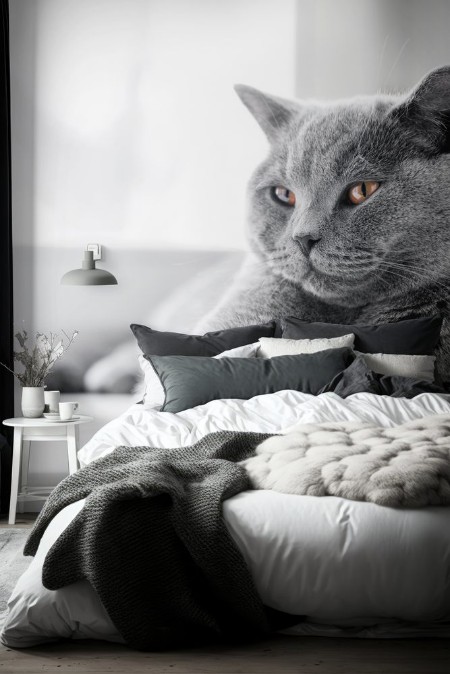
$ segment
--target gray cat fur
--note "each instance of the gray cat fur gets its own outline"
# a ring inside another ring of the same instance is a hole
[[[379,95],[327,103],[289,101],[268,95],[244,85],[236,85],[237,93],[258,122],[269,140],[270,150],[268,157],[254,172],[249,185],[249,214],[248,233],[252,252],[240,276],[227,296],[202,326],[211,329],[293,315],[309,320],[332,322],[378,323],[440,312],[448,316],[446,307],[450,277],[450,65],[431,71],[407,96]],[[350,184],[369,179],[380,181],[381,187],[361,205],[353,206],[345,202],[345,194]],[[438,352],[438,369],[446,381],[450,381],[450,329],[447,317],[444,321],[442,345]],[[269,188],[280,184],[296,193],[296,205],[292,208],[276,203]],[[307,255],[298,242],[301,236],[320,237]]]

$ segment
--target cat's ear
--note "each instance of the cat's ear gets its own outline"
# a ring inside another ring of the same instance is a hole
[[[424,145],[431,145],[443,152],[450,152],[450,66],[443,66],[428,73],[402,103],[394,108],[393,112],[401,121],[411,125],[418,136],[422,136]]]
[[[294,102],[266,94],[252,87],[241,84],[236,84],[234,88],[244,104],[252,114],[266,135],[270,142],[276,142],[279,135],[290,122],[295,113],[298,112],[298,105]]]

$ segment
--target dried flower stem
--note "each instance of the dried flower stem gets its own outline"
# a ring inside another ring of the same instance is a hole
[[[27,345],[28,335],[26,329],[14,335],[23,350],[14,352],[14,360],[22,364],[23,368],[23,372],[18,373],[14,371],[2,362],[0,364],[17,378],[22,386],[33,387],[43,386],[45,379],[55,364],[68,350],[77,336],[79,331],[74,331],[70,337],[63,329],[62,331],[63,338],[59,338],[58,334],[50,332],[49,336],[38,332],[35,335],[35,343],[31,351]],[[66,343],[63,342],[65,337]]]

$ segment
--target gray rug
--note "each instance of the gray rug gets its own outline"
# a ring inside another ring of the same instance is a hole
[[[5,620],[7,612],[7,602],[18,579],[27,568],[33,558],[23,556],[23,548],[26,540],[29,534],[29,529],[11,528],[0,529],[0,630]]]

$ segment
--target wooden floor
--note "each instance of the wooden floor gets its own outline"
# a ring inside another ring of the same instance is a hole
[[[110,673],[131,674],[142,672],[154,674],[428,674],[448,674],[450,670],[450,648],[448,643],[442,640],[372,640],[281,637],[256,645],[234,648],[208,648],[167,653],[144,653],[132,651],[124,647],[100,642],[79,642],[61,643],[19,651],[7,649],[0,650],[0,673],[11,674],[36,674],[42,672],[88,674]]]
[[[8,515],[4,514],[0,515],[0,528],[26,528],[31,529],[32,526],[37,517],[37,513],[17,513],[16,518],[15,524],[9,525],[8,522]]]
[[[54,673],[89,674],[111,673],[132,674],[143,672],[153,674],[450,674],[450,641],[434,639],[408,640],[373,640],[318,638],[308,638],[279,636],[265,642],[244,646],[225,648],[214,647],[165,653],[140,653],[119,645],[90,641],[63,642],[22,650],[13,650],[0,646],[0,674],[35,674],[50,672]],[[19,515],[15,526],[30,527],[36,515]],[[8,527],[6,520],[0,520],[0,527]]]

